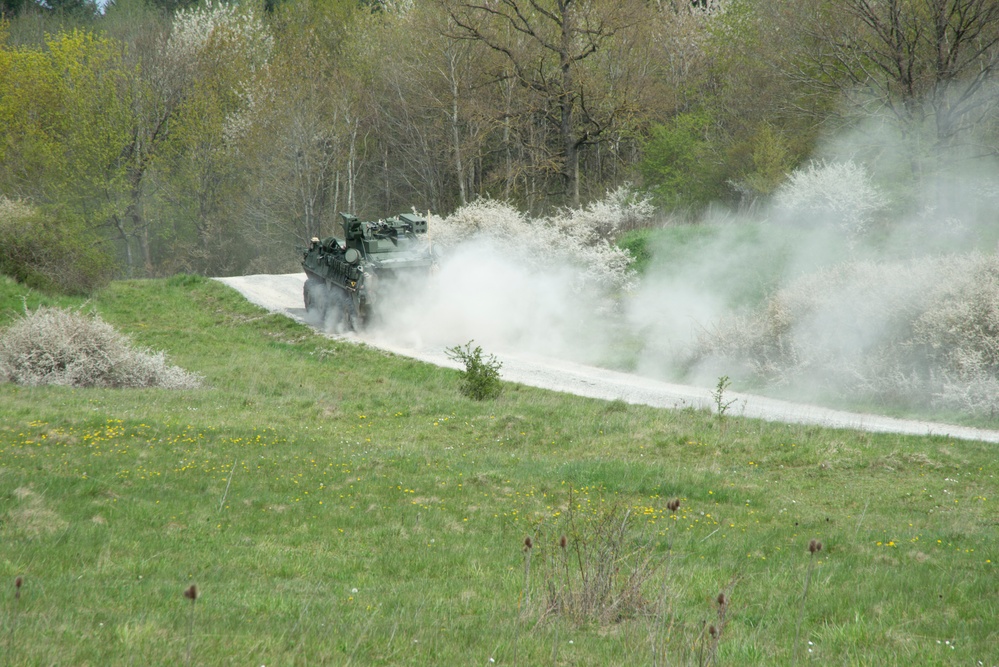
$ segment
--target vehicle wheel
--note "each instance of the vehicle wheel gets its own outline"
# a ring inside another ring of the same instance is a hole
[[[344,322],[347,328],[352,331],[357,332],[361,330],[363,323],[362,319],[357,309],[351,296],[346,295],[343,312],[344,316]]]
[[[322,305],[323,322],[330,330],[341,333],[352,328],[349,307],[351,302],[350,295],[337,286],[333,286],[323,292],[325,300]]]
[[[311,291],[310,287],[311,279],[307,279],[303,286],[303,299],[305,308],[307,312],[312,310],[313,307]]]
[[[325,314],[327,298],[325,294],[326,290],[325,284],[322,281],[309,277],[306,281],[303,287],[303,299],[308,316],[317,316],[321,319]]]

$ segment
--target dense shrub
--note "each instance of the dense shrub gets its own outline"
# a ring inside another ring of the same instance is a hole
[[[971,253],[948,267],[947,279],[936,285],[931,303],[915,320],[912,341],[939,370],[940,386],[934,387],[937,402],[947,407],[975,414],[994,416],[999,412],[999,255]]]
[[[479,401],[499,396],[502,389],[499,372],[502,365],[492,354],[484,358],[481,345],[471,349],[472,340],[462,346],[447,347],[445,351],[448,358],[461,363],[466,367],[462,377],[462,394]]]
[[[181,389],[194,388],[200,386],[200,377],[177,367],[168,365],[162,352],[155,353],[134,348],[130,340],[96,316],[88,316],[62,309],[41,307],[21,318],[0,334],[0,381],[32,386],[51,384],[79,387],[132,388],[141,387],[156,387]]]
[[[759,383],[778,386],[819,389],[817,393],[859,395],[888,404],[920,404],[959,410],[971,414],[991,416],[999,412],[999,255],[967,253],[958,255],[893,262],[854,262],[810,275],[775,293],[762,307],[751,313],[729,318],[701,335],[691,360],[711,374],[723,369],[737,370]]]
[[[629,252],[610,243],[610,239],[621,225],[635,226],[639,221],[651,218],[654,210],[646,199],[634,197],[625,187],[608,194],[606,198],[579,209],[566,209],[546,218],[531,219],[507,203],[488,199],[481,199],[460,208],[446,218],[432,218],[431,223],[434,244],[447,250],[477,239],[488,239],[515,259],[533,268],[546,270],[567,266],[581,271],[583,280],[601,287],[626,290],[633,284],[634,274],[629,267],[632,260]]]
[[[44,213],[23,203],[0,196],[0,272],[32,287],[46,291],[56,291],[68,294],[86,294],[106,285],[112,278],[114,267],[109,248],[72,221]]]

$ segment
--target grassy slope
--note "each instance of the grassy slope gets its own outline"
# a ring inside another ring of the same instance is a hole
[[[120,391],[0,386],[0,652],[3,664],[172,665],[200,665],[424,665],[495,664],[652,665],[651,637],[666,638],[655,617],[627,617],[610,624],[570,624],[553,617],[539,623],[546,555],[566,528],[570,487],[580,516],[630,510],[632,544],[650,544],[660,569],[649,598],[666,582],[674,623],[667,650],[670,664],[706,662],[696,635],[702,621],[715,621],[714,597],[724,589],[731,601],[717,660],[730,664],[790,664],[812,538],[822,539],[801,624],[802,662],[821,664],[989,664],[999,640],[996,448],[983,444],[779,425],[690,411],[663,411],[509,386],[496,402],[476,403],[458,395],[458,373],[322,337],[289,320],[262,312],[219,283],[182,277],[166,281],[118,282],[89,304],[141,345],[167,351],[172,361],[204,375],[207,388],[195,391]],[[0,282],[0,322],[20,311],[22,287]],[[530,606],[524,598],[524,535],[536,537]],[[181,595],[192,582],[202,591],[195,605]],[[665,507],[673,496],[683,500],[675,519]],[[20,600],[14,599],[14,577],[25,577]]]

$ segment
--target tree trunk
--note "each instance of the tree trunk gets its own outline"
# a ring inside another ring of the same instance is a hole
[[[561,22],[561,50],[560,54],[561,86],[559,101],[561,119],[560,131],[564,154],[563,176],[566,192],[573,207],[579,207],[579,182],[578,144],[574,132],[575,91],[571,55],[572,54],[574,29],[571,8],[572,0],[558,0]]]
[[[456,176],[459,188],[459,201],[462,206],[467,203],[466,177],[464,172],[460,137],[459,118],[459,90],[456,63],[457,56],[451,52],[448,56],[449,75],[451,94],[451,114],[450,121]]]

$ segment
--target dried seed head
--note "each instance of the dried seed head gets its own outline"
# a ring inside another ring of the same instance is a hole
[[[714,625],[710,625],[709,629],[709,633],[712,638],[715,638],[717,634],[717,630],[715,626]]]
[[[559,545],[561,549],[565,550],[567,547],[567,538],[564,534],[560,538]]]
[[[533,548],[533,542],[531,537],[527,536],[524,541],[524,547],[525,551],[529,550]]]
[[[724,607],[727,604],[728,600],[724,593],[722,592],[717,595],[717,602],[720,607]]]
[[[23,583],[23,580],[21,576],[17,576],[15,580],[15,599],[19,599],[20,595],[20,590]]]
[[[198,597],[198,590],[196,585],[193,584],[184,591],[184,597],[191,600],[193,603]]]
[[[822,550],[822,543],[813,538],[809,543],[808,549],[811,554],[813,554]]]
[[[23,580],[21,576],[17,576],[15,580],[15,587],[16,589],[20,589],[23,583]]]

